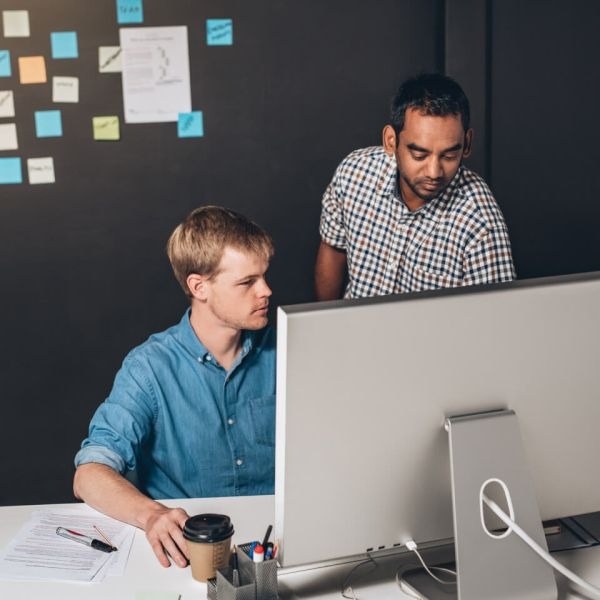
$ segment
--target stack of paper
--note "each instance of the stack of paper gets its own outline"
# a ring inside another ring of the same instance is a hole
[[[0,554],[0,579],[5,580],[101,581],[106,575],[122,575],[125,569],[135,534],[135,528],[131,526],[102,515],[83,506],[81,508],[49,509],[40,510],[34,513],[11,542]],[[102,539],[94,527],[95,525],[119,550],[111,553],[106,553],[74,541],[60,537],[56,533],[57,527],[64,527],[97,539]]]

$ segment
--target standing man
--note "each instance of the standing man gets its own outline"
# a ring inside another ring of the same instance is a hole
[[[173,232],[166,248],[176,278],[192,304],[178,324],[153,336],[126,356],[108,399],[96,410],[88,434],[75,458],[74,494],[101,512],[144,529],[155,554],[164,567],[171,565],[167,554],[181,567],[187,564],[187,549],[181,530],[188,516],[181,508],[170,509],[155,500],[159,498],[210,497],[274,493],[275,384],[275,347],[272,329],[266,327],[270,290],[264,278],[274,249],[270,237],[255,224],[235,212],[218,207],[208,206],[194,210]],[[123,476],[134,469],[140,484],[137,488]]]
[[[340,299],[346,274],[348,279],[344,295],[348,298],[363,297],[505,281],[512,280],[515,274],[507,228],[502,214],[489,188],[483,179],[462,165],[462,160],[470,154],[473,133],[469,126],[469,103],[461,87],[451,78],[437,74],[426,74],[404,81],[392,103],[391,122],[383,128],[383,145],[354,151],[339,165],[323,197],[320,227],[321,241],[316,263],[315,284],[317,300]]]

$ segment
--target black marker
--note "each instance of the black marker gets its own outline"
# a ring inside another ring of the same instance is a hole
[[[240,580],[238,568],[238,559],[236,546],[234,544],[232,554],[232,583],[234,587],[239,587],[240,583]]]
[[[262,544],[263,549],[267,550],[266,549],[267,545],[272,529],[273,525],[269,525],[265,534]]]
[[[117,548],[99,540],[89,537],[75,531],[61,527],[56,528],[56,534],[67,539],[81,543],[94,549],[109,553],[117,550]]]

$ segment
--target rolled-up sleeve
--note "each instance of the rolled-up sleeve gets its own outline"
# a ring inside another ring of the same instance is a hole
[[[81,448],[75,457],[75,466],[92,462],[106,465],[123,474],[136,468],[140,447],[150,434],[156,418],[157,405],[148,374],[148,370],[133,357],[127,357],[117,375],[110,395],[97,409],[90,423],[88,436],[82,443]]]
[[[343,215],[343,203],[339,196],[339,168],[325,191],[322,200],[322,209],[320,223],[320,234],[322,241],[338,249],[346,249],[346,238]]]

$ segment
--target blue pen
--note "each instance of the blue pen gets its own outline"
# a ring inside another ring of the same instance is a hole
[[[250,558],[253,558],[254,550],[254,549],[258,543],[258,542],[254,541],[256,542],[252,542],[249,550],[248,554]]]

